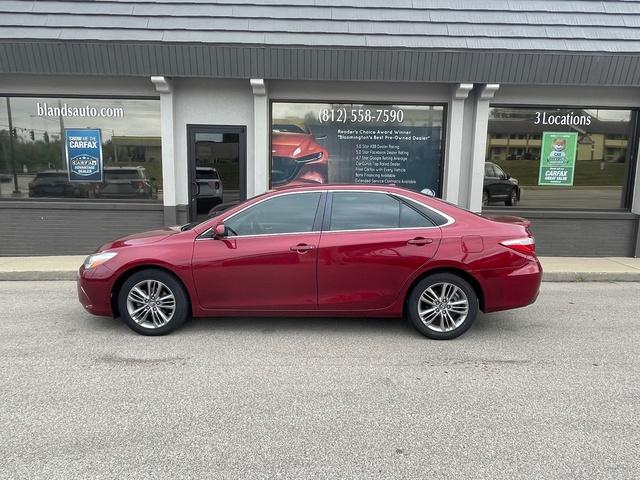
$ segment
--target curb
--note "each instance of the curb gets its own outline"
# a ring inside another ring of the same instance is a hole
[[[640,282],[640,269],[636,272],[545,272],[543,275],[543,282]],[[14,271],[0,272],[0,281],[75,281],[77,278],[77,270],[42,271]]]
[[[640,270],[633,272],[543,272],[543,282],[640,282]]]
[[[77,270],[72,270],[70,271],[16,271],[0,272],[0,281],[75,281],[78,275]]]

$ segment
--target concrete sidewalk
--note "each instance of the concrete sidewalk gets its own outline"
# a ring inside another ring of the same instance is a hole
[[[613,257],[599,258],[567,257],[540,257],[544,272],[544,281],[568,282],[615,281],[623,282],[636,281],[640,282],[640,258]],[[31,257],[0,257],[0,280],[75,280],[78,268],[86,258],[82,256],[53,256]]]

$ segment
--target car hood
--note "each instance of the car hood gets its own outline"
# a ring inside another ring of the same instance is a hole
[[[126,246],[136,246],[154,243],[180,232],[180,227],[176,226],[177,227],[169,227],[130,235],[111,241],[101,246],[97,251],[101,251],[109,249],[125,247]]]
[[[276,134],[272,134],[272,154],[278,156],[301,156],[316,151],[321,148],[315,141],[313,136],[309,134],[287,133],[278,133]],[[300,149],[298,153],[294,155],[295,150],[299,148]]]

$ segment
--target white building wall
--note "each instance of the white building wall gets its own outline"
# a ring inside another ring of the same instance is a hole
[[[175,120],[174,127],[176,174],[176,197],[178,205],[187,205],[189,201],[188,195],[188,148],[187,125],[192,124],[238,126],[246,126],[247,158],[248,164],[254,161],[254,135],[253,114],[254,110],[253,95],[249,80],[186,79],[188,78],[173,79]],[[253,181],[247,181],[248,186]]]

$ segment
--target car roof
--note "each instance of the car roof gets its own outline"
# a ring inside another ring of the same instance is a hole
[[[331,184],[323,184],[299,186],[283,186],[272,189],[267,193],[292,192],[316,191],[333,190],[346,190],[369,191],[378,191],[383,190],[391,192],[416,194],[418,192],[392,184],[360,184],[338,183],[333,183]]]
[[[105,171],[109,170],[113,171],[118,170],[141,170],[145,168],[141,166],[108,166],[110,167],[105,167]]]

